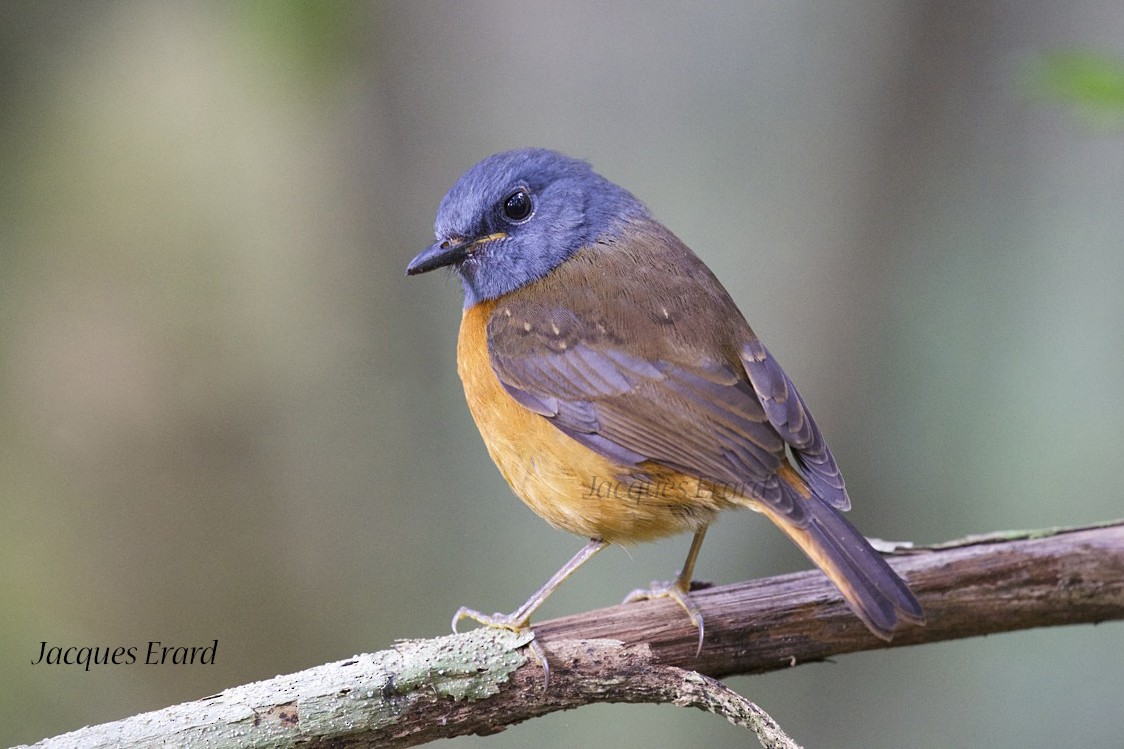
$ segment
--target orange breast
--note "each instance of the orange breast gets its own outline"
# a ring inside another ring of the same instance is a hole
[[[724,504],[694,479],[649,463],[636,468],[616,464],[563,433],[543,417],[523,407],[507,394],[495,375],[488,356],[486,326],[498,303],[494,300],[476,305],[464,311],[458,344],[458,370],[464,386],[467,403],[491,456],[512,489],[530,508],[554,526],[573,533],[617,543],[639,542],[698,528],[710,522]]]

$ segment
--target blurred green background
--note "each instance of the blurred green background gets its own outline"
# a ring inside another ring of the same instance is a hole
[[[396,638],[441,635],[458,605],[511,610],[584,542],[553,530],[515,500],[488,459],[464,405],[453,359],[461,290],[451,278],[404,279],[405,263],[430,241],[436,204],[461,171],[493,151],[544,145],[584,158],[638,195],[712,267],[810,402],[844,469],[856,506],[851,517],[869,536],[930,542],[991,530],[1077,524],[1122,516],[1119,463],[1124,440],[1124,131],[1111,97],[1113,61],[1124,55],[1124,5],[1118,2],[585,2],[557,3],[5,2],[0,10],[0,744],[31,741],[390,645]],[[1108,623],[865,654],[732,683],[809,747],[1118,747],[1123,730],[1124,624]],[[716,717],[670,707],[602,706],[550,716],[459,747],[747,746],[752,739]],[[687,538],[601,555],[549,601],[546,616],[612,604],[634,586],[675,573]],[[809,566],[779,533],[750,513],[724,517],[704,546],[698,576],[725,583]],[[42,641],[62,645],[206,644],[218,638],[217,664],[204,667],[30,665]]]

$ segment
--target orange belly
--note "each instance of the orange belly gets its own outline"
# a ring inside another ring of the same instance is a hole
[[[554,526],[573,533],[617,543],[641,542],[685,531],[694,531],[711,522],[716,512],[732,503],[695,479],[647,462],[637,467],[619,465],[574,440],[552,425],[548,419],[527,409],[509,396],[495,375],[489,359],[485,327],[498,302],[494,300],[475,305],[464,312],[458,343],[458,370],[464,386],[467,403],[491,456],[516,495],[540,516]]]

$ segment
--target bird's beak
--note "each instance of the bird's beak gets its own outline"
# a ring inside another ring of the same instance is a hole
[[[406,275],[411,276],[431,271],[439,268],[457,264],[466,259],[479,245],[506,237],[504,233],[500,232],[482,237],[474,238],[455,237],[437,241],[414,258],[407,266]]]

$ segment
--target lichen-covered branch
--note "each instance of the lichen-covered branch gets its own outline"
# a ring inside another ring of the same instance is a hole
[[[405,641],[383,651],[228,690],[215,696],[39,742],[41,747],[111,747],[202,746],[263,747],[407,747],[454,735],[493,733],[538,715],[598,702],[659,702],[704,708],[752,729],[764,746],[795,746],[763,712],[713,679],[732,674],[761,673],[854,651],[923,643],[1036,627],[1124,619],[1124,523],[1089,528],[989,535],[895,554],[890,562],[907,579],[927,612],[927,626],[902,629],[891,644],[875,638],[850,612],[820,572],[794,574],[698,591],[694,595],[707,624],[706,641],[698,655],[696,632],[674,603],[658,600],[620,606],[539,623],[535,631],[553,666],[549,688],[544,690],[541,668],[526,656],[526,636],[483,629],[430,640]]]

